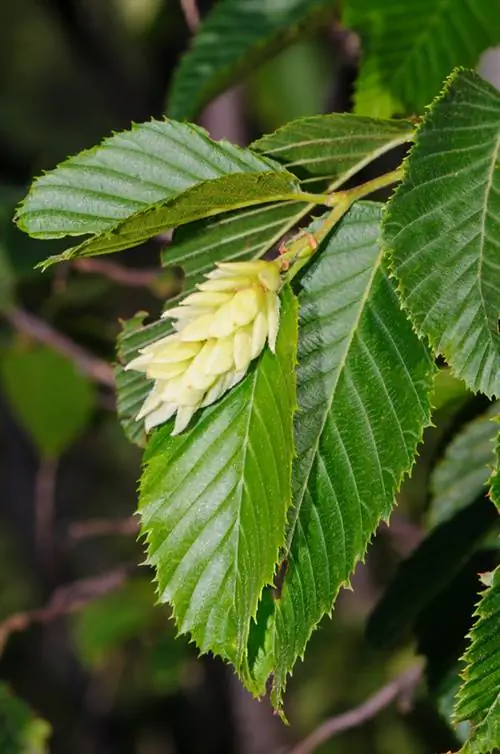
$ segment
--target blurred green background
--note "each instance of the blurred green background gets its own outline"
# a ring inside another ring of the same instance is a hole
[[[163,115],[171,75],[191,36],[177,0],[3,0],[0,9],[0,620],[51,603],[50,611],[27,620],[22,632],[0,625],[0,754],[253,754],[271,754],[285,750],[329,716],[355,706],[413,661],[412,643],[393,652],[371,649],[364,635],[366,618],[400,560],[419,542],[425,521],[428,477],[437,445],[466,405],[468,419],[485,407],[467,398],[460,384],[442,376],[439,400],[443,405],[418,464],[414,480],[403,489],[392,533],[385,527],[353,580],[354,591],[342,593],[331,621],[326,620],[314,635],[304,661],[295,670],[286,699],[289,729],[273,716],[267,702],[254,702],[241,688],[229,669],[210,657],[200,658],[184,637],[177,640],[167,609],[156,607],[149,570],[137,567],[144,557],[132,520],[141,452],[126,441],[114,413],[114,396],[105,362],[112,362],[119,321],[142,309],[158,315],[168,283],[158,274],[160,244],[151,243],[100,263],[66,265],[42,274],[33,265],[59,248],[58,242],[34,242],[15,229],[11,215],[33,176],[129,123]],[[304,39],[255,71],[251,80],[214,102],[200,118],[215,138],[226,137],[243,144],[301,115],[349,109],[357,63],[357,39],[333,26]],[[418,696],[410,713],[403,717],[393,706],[362,727],[339,736],[319,749],[320,754],[430,754],[455,746],[453,735],[429,698]],[[80,348],[92,358],[101,378],[90,378]],[[204,13],[212,3],[198,3]]]

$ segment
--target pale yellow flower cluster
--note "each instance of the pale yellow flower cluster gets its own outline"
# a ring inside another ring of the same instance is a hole
[[[155,382],[137,417],[144,420],[147,431],[176,415],[173,435],[184,430],[197,410],[213,403],[243,378],[251,362],[262,352],[267,340],[270,348],[274,353],[279,323],[279,290],[282,285],[278,262],[252,261],[247,262],[221,263],[197,286],[198,290],[184,299],[178,307],[166,311],[162,316],[174,319],[175,332],[156,341],[141,350],[139,356],[130,362],[126,368],[140,371]]]

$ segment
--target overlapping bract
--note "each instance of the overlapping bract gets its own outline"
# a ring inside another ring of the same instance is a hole
[[[163,423],[176,414],[173,434],[178,434],[184,430],[197,410],[213,403],[244,377],[252,360],[259,356],[267,341],[274,354],[279,321],[279,301],[278,292],[281,286],[280,268],[277,262],[255,261],[235,263],[221,263],[197,286],[198,290],[184,299],[178,307],[166,311],[163,316],[173,318],[176,332],[160,339],[142,349],[140,355],[128,364],[127,368],[144,372],[155,383],[143,405],[137,419],[144,418],[146,430]]]

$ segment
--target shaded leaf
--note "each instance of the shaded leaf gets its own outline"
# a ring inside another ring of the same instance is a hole
[[[424,425],[429,424],[433,366],[425,347],[419,342],[399,305],[392,285],[383,268],[380,241],[381,205],[361,203],[353,207],[337,227],[301,281],[298,382],[298,409],[296,425],[296,456],[293,469],[293,510],[290,515],[285,561],[278,591],[263,601],[249,650],[252,676],[247,682],[262,694],[268,674],[273,672],[273,701],[279,705],[286,678],[303,652],[313,629],[325,613],[329,613],[340,587],[347,584],[356,563],[362,558],[378,522],[389,517],[402,476],[411,468]]]
[[[500,306],[500,168],[500,94],[471,71],[458,71],[449,79],[443,92],[427,114],[418,132],[416,143],[406,164],[406,178],[390,201],[385,220],[385,241],[392,251],[393,268],[399,280],[401,296],[418,330],[429,338],[435,352],[443,354],[454,371],[473,390],[481,390],[489,396],[500,394],[500,335],[498,329]]]
[[[271,3],[267,0],[222,0],[211,11],[202,22],[193,40],[192,48],[182,57],[180,65],[174,77],[168,104],[168,112],[171,117],[179,119],[192,119],[210,99],[249,72],[258,64],[298,37],[305,27],[311,27],[332,14],[337,0],[281,0],[277,3]]]
[[[489,481],[490,485],[490,498],[500,512],[500,476],[499,472],[500,466],[500,433],[499,433],[496,444],[495,453],[495,465]]]
[[[438,92],[445,77],[458,65],[475,67],[482,52],[500,41],[500,17],[496,5],[488,0],[457,0],[437,3],[432,0],[411,0],[403,4],[397,0],[350,0],[345,6],[344,23],[361,34],[363,49],[363,57],[355,95],[355,109],[359,114],[383,117],[390,117],[395,114],[420,113]]]
[[[286,288],[282,295],[282,311],[276,356],[267,349],[244,381],[214,406],[202,412],[193,428],[179,436],[171,437],[172,422],[153,433],[146,450],[139,506],[148,549],[148,563],[155,567],[160,601],[171,603],[180,633],[189,632],[202,652],[211,651],[228,659],[238,668],[244,657],[251,618],[255,615],[262,588],[271,582],[279,548],[283,544],[286,516],[291,496],[291,465],[293,453],[293,415],[295,408],[295,373],[297,321],[295,300],[290,290]]]
[[[492,420],[500,412],[500,407],[496,403],[486,414],[467,424],[447,446],[444,457],[435,467],[430,478],[430,488],[432,496],[428,519],[430,525],[435,526],[450,518],[459,510],[468,505],[487,491],[486,486],[491,473],[491,469],[494,459],[494,439],[498,432],[498,424]]]
[[[41,456],[48,457],[57,457],[76,440],[89,421],[94,402],[94,389],[88,379],[78,372],[74,364],[52,350],[44,347],[38,347],[28,350],[14,347],[2,354],[0,373],[4,393],[15,416],[31,439]]]
[[[81,152],[35,180],[28,195],[18,209],[16,220],[24,231],[37,238],[58,238],[69,235],[100,234],[113,228],[118,222],[161,202],[165,202],[201,182],[243,172],[261,172],[273,170],[276,166],[246,150],[225,142],[213,142],[203,129],[191,124],[178,123],[166,119],[133,126],[131,130],[118,133],[105,139],[100,146]]]
[[[488,588],[483,592],[475,613],[476,621],[470,633],[470,644],[463,658],[466,665],[463,675],[464,682],[456,697],[455,716],[457,721],[470,721],[474,727],[471,737],[460,750],[461,754],[492,754],[500,745],[500,566],[495,571],[484,576],[484,581]]]
[[[134,638],[154,622],[154,617],[157,611],[154,606],[154,592],[151,583],[145,579],[134,579],[117,590],[91,602],[73,616],[71,620],[73,637],[79,657],[89,668],[102,666],[109,654],[129,640]]]
[[[3,682],[0,686],[0,751],[4,754],[47,754],[47,741],[50,734],[50,727],[46,722],[36,717],[25,702],[14,696]]]
[[[459,511],[450,519],[435,527],[422,543],[400,566],[394,579],[373,612],[367,627],[368,634],[373,643],[379,646],[393,646],[406,641],[418,616],[423,610],[455,577],[470,559],[486,534],[498,524],[498,514],[493,506],[483,498]]]

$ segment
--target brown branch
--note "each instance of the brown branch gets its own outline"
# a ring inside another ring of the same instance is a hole
[[[130,575],[138,567],[127,565],[115,569],[99,576],[82,579],[56,589],[53,593],[49,601],[44,607],[30,611],[16,613],[0,623],[0,653],[3,649],[6,642],[12,633],[24,630],[35,623],[47,623],[65,615],[75,612],[91,602],[111,592],[116,590],[124,584]]]
[[[137,518],[132,516],[132,517],[121,519],[95,519],[74,523],[69,527],[68,534],[69,538],[74,541],[79,541],[94,537],[116,535],[136,535],[139,531],[139,522]]]
[[[180,0],[181,7],[188,27],[191,32],[195,33],[200,21],[200,16],[196,0]]]
[[[3,312],[4,316],[15,329],[39,342],[51,347],[74,362],[80,370],[94,381],[111,388],[115,388],[115,381],[112,367],[106,362],[96,357],[64,335],[56,330],[39,318],[19,308],[13,308]]]
[[[40,458],[35,480],[35,493],[34,497],[35,519],[35,540],[42,567],[47,575],[52,575],[54,564],[54,532],[55,510],[55,498],[58,464],[57,458]]]
[[[152,269],[138,269],[128,268],[113,262],[87,258],[83,258],[73,261],[73,267],[81,272],[101,275],[106,278],[121,285],[136,287],[153,287],[158,278],[158,270]]]
[[[290,750],[289,754],[310,754],[323,743],[342,732],[359,726],[375,717],[378,713],[395,701],[399,700],[403,711],[407,711],[410,706],[412,694],[422,675],[422,666],[415,666],[389,683],[359,706],[343,714],[331,718],[321,725],[309,736]]]

